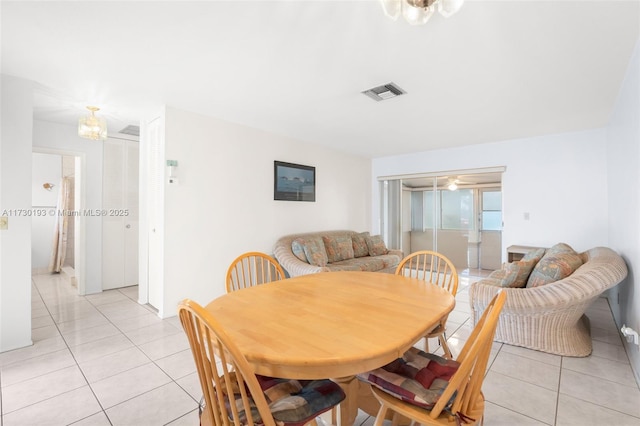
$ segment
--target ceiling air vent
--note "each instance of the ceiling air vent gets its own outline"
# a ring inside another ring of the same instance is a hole
[[[135,125],[129,125],[119,131],[119,133],[124,134],[135,136],[140,136],[140,127]]]
[[[407,93],[394,83],[390,81],[390,83],[380,86],[372,88],[362,92],[362,93],[371,98],[377,101],[387,100],[401,95]]]

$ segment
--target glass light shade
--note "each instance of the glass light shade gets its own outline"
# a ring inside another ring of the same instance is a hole
[[[107,140],[107,127],[106,120],[102,117],[96,117],[95,112],[99,110],[99,108],[93,107],[86,107],[91,111],[89,115],[80,118],[78,126],[78,135],[81,137],[93,140]]]
[[[462,6],[465,0],[440,0],[438,6],[440,14],[448,18],[458,12]]]
[[[397,20],[401,13],[401,0],[380,0],[383,9],[385,14],[393,20]]]
[[[435,6],[430,6],[425,8],[417,7],[412,6],[407,3],[402,3],[402,13],[407,22],[412,25],[421,25],[426,23],[433,14],[435,10]]]

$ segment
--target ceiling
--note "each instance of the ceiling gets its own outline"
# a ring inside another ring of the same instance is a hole
[[[632,53],[640,34],[640,0],[617,1],[539,0],[466,1],[459,13],[447,19],[437,14],[423,27],[387,19],[377,1],[121,1],[1,1],[1,72],[37,82],[34,118],[75,125],[86,105],[98,105],[109,123],[110,133],[149,117],[163,105],[212,116],[299,140],[370,158],[601,127],[607,124]],[[390,100],[375,102],[360,92],[392,81],[408,93]]]

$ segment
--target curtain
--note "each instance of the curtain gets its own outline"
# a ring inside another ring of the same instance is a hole
[[[49,272],[60,272],[64,263],[66,254],[68,227],[68,219],[70,214],[69,207],[71,199],[71,179],[67,177],[62,178],[58,197],[56,213],[56,222],[54,228],[52,247],[52,251],[49,266]]]

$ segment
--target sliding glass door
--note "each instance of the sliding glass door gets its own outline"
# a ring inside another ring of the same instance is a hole
[[[390,179],[381,181],[381,212],[383,235],[389,246],[402,249],[405,254],[421,250],[432,250],[441,253],[449,258],[459,270],[470,268],[475,269],[495,269],[500,268],[502,216],[501,172],[490,173],[458,174],[454,176],[447,174],[401,179]]]

